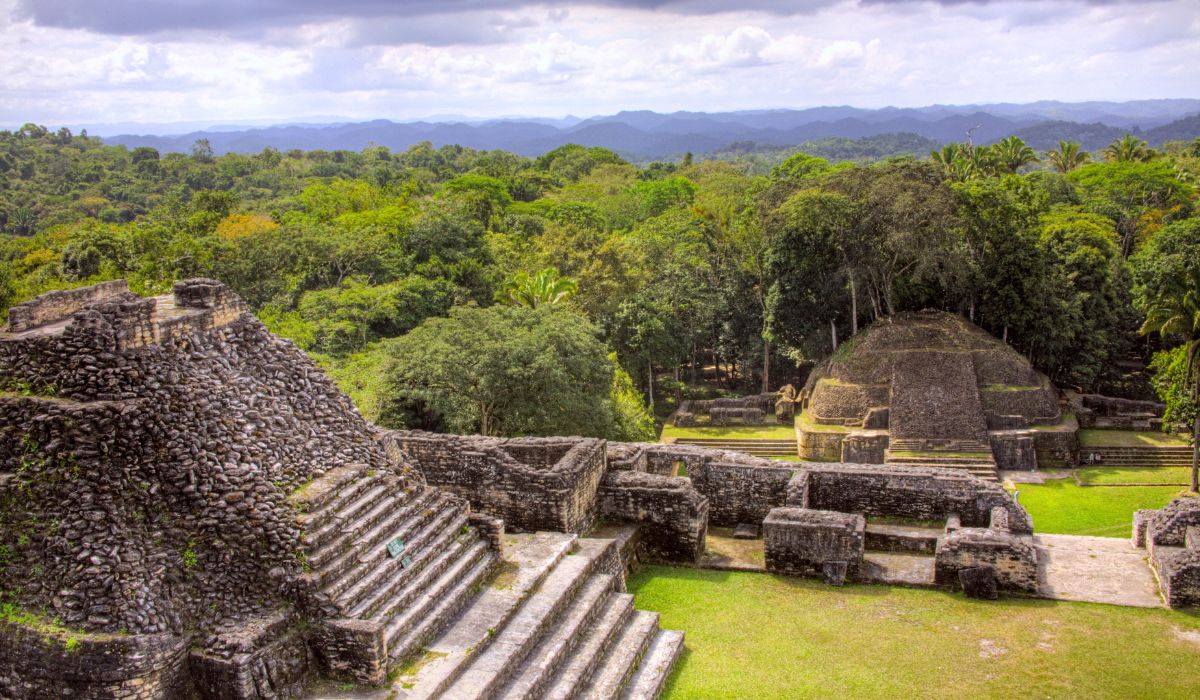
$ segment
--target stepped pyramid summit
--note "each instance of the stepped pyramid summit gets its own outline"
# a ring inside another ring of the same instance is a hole
[[[1075,426],[1062,416],[1056,390],[1046,376],[1035,371],[1025,357],[960,316],[937,311],[901,314],[875,323],[838,348],[837,352],[811,376],[806,386],[800,434],[800,457],[862,463],[904,464],[966,469],[982,478],[995,478],[996,469],[1033,469],[1039,458],[1052,462],[1059,453],[1070,454],[1075,448]]]

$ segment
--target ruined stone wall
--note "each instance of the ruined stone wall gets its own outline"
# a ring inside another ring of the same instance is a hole
[[[1032,532],[1032,522],[1027,512],[998,484],[948,470],[913,467],[870,465],[827,465],[804,463],[805,476],[800,477],[790,486],[787,504],[814,509],[864,513],[870,515],[913,518],[927,520],[943,519],[952,513],[957,513],[965,526],[987,527],[991,521],[993,507],[1001,507],[1009,513],[1011,529],[1016,533]]]
[[[189,656],[189,673],[200,698],[216,700],[263,700],[301,696],[306,684],[314,678],[316,668],[303,623],[289,611],[285,610],[236,623],[215,633],[204,649],[194,649]]]
[[[582,532],[593,523],[596,513],[596,492],[606,466],[604,441],[591,438],[516,438],[510,439],[444,435],[414,431],[391,431],[381,441],[416,467],[427,482],[470,500],[474,509],[501,518],[510,530]]]
[[[1139,510],[1134,514],[1133,533],[1133,545],[1148,548],[1151,564],[1155,569],[1161,593],[1169,606],[1174,608],[1200,606],[1200,498],[1178,498],[1160,510]]]
[[[671,477],[624,470],[613,470],[605,474],[599,489],[599,504],[601,513],[606,520],[641,523],[641,546],[651,558],[666,561],[694,562],[704,550],[709,511],[709,502],[694,489],[689,479],[682,477]]]
[[[975,377],[974,366],[969,352],[923,351],[901,352],[896,359],[891,388],[889,424],[892,438],[973,440],[987,442],[987,425]]]
[[[742,523],[760,524],[771,509],[784,504],[788,482],[793,477],[794,469],[757,465],[743,465],[711,461],[697,464],[689,468],[688,475],[694,487],[708,500],[709,506],[708,516],[710,525],[732,527]]]
[[[843,432],[827,432],[803,431],[799,433],[798,448],[799,455],[802,459],[826,462],[835,462],[842,461],[842,444],[848,434]]]
[[[992,451],[998,470],[1033,471],[1037,469],[1037,455],[1035,447],[1035,440],[1032,433],[993,433],[989,435]]]
[[[75,634],[0,620],[0,697],[17,699],[62,700],[118,699],[123,700],[156,700],[166,698],[185,700],[196,696],[187,675],[185,660],[189,644],[188,638],[168,635]]]
[[[129,292],[127,284],[124,280],[115,280],[73,290],[59,290],[48,292],[35,299],[15,305],[8,310],[8,330],[15,332],[19,332],[65,319],[89,305],[104,299]]]

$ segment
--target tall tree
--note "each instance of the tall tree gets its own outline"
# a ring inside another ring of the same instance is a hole
[[[1035,162],[1039,160],[1034,150],[1018,137],[1014,136],[1009,136],[994,144],[991,148],[1001,173],[1015,174],[1021,167]]]
[[[1192,431],[1193,452],[1191,484],[1192,491],[1200,491],[1200,415],[1194,408],[1200,399],[1200,220],[1190,219],[1171,224],[1160,230],[1137,255],[1133,261],[1135,280],[1134,294],[1137,305],[1146,313],[1146,320],[1141,329],[1143,333],[1158,332],[1166,342],[1181,340],[1183,365],[1181,379],[1188,388],[1188,396],[1194,413]]]
[[[1103,152],[1105,160],[1112,162],[1136,162],[1147,161],[1153,156],[1153,152],[1145,141],[1130,134],[1125,134],[1108,145]]]
[[[1089,153],[1081,149],[1079,142],[1060,140],[1058,144],[1060,148],[1056,151],[1046,151],[1046,159],[1055,170],[1061,173],[1067,173],[1087,163],[1091,157]]]

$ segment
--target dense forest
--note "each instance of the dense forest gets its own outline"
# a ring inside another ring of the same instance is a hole
[[[237,290],[272,330],[291,339],[331,371],[368,417],[385,425],[498,434],[576,433],[626,439],[653,439],[655,414],[696,391],[754,392],[796,378],[799,364],[823,357],[867,323],[898,311],[935,308],[960,312],[1015,347],[1061,385],[1141,398],[1152,388],[1133,368],[1150,363],[1156,390],[1172,399],[1173,418],[1186,421],[1195,409],[1190,382],[1200,325],[1200,221],[1195,214],[1200,140],[1153,149],[1130,135],[1091,155],[1069,141],[1040,154],[1014,136],[990,146],[952,145],[925,155],[878,158],[877,144],[829,140],[802,151],[767,159],[732,148],[712,159],[632,165],[608,149],[566,145],[532,159],[505,152],[420,144],[403,151],[277,151],[217,156],[203,139],[187,155],[103,145],[98,139],[29,125],[0,137],[0,310],[44,292],[121,277],[140,293],[165,293],[177,278],[216,277]],[[926,144],[914,136],[905,146],[922,153]]]

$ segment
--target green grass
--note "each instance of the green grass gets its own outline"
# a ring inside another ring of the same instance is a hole
[[[742,426],[733,426],[715,427],[703,426],[680,428],[668,424],[664,426],[659,440],[670,437],[681,438],[757,439],[796,439],[794,427],[788,425]]]
[[[1109,485],[1114,484],[1127,485],[1131,484],[1142,485],[1189,485],[1191,469],[1187,467],[1102,467],[1081,469],[1076,472],[1078,481],[1086,485]]]
[[[793,455],[788,455],[786,456],[780,455],[768,457],[770,460],[777,461],[791,461],[798,462],[803,460],[799,456]]]
[[[814,421],[807,413],[801,413],[796,419],[796,425],[802,430],[810,432],[820,432],[843,433],[849,432],[850,428],[844,425],[834,424],[824,424]]]
[[[1200,616],[1174,611],[1016,598],[987,603],[936,591],[857,585],[834,588],[812,581],[761,574],[645,566],[628,582],[638,608],[661,613],[661,626],[685,631],[685,649],[663,695],[666,700],[749,698],[764,700],[788,698],[1194,698],[1200,696],[1200,677],[1194,668],[1200,651]]]
[[[1130,537],[1133,512],[1140,509],[1155,509],[1163,507],[1182,491],[1179,487],[1169,486],[1089,487],[1078,486],[1071,479],[1059,479],[1040,484],[1019,484],[1019,501],[1033,517],[1035,533],[1048,533],[1116,537]]]
[[[1099,447],[1186,446],[1190,444],[1186,436],[1150,431],[1136,431],[1098,430],[1091,429],[1078,431],[1078,437],[1082,447]]]

